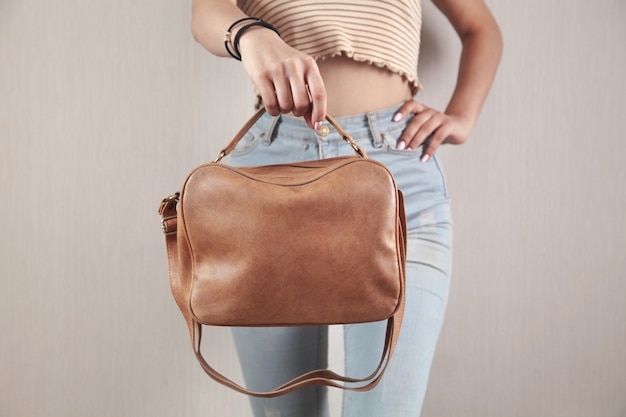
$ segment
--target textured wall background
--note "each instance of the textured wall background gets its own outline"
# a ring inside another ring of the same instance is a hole
[[[161,198],[177,189],[191,167],[211,159],[252,111],[251,88],[238,63],[211,57],[193,42],[189,29],[189,2],[111,0],[104,2],[0,0],[0,202],[0,417],[107,417],[248,415],[246,398],[210,382],[195,362],[187,340],[186,329],[169,293],[164,250],[156,210]],[[425,417],[555,417],[618,417],[626,415],[626,260],[626,181],[624,115],[626,56],[626,1],[530,0],[524,2],[490,1],[505,36],[505,56],[496,84],[471,141],[462,147],[443,150],[456,223],[454,276],[450,306],[434,368],[424,412]],[[420,72],[426,88],[419,99],[442,108],[453,87],[459,44],[452,30],[429,2],[425,2],[424,48]],[[213,330],[207,354],[220,370],[238,376],[239,370],[227,330]]]

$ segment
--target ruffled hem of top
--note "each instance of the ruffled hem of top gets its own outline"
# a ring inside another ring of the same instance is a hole
[[[361,62],[391,71],[392,72],[399,75],[408,82],[413,96],[414,96],[424,88],[417,78],[403,70],[386,62],[377,61],[364,57],[360,56],[352,51],[342,50],[329,54],[313,56],[315,60],[324,60],[341,56],[351,59],[357,62]]]

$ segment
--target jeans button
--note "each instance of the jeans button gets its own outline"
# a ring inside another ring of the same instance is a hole
[[[323,137],[327,136],[330,132],[330,128],[326,125],[322,125],[317,131],[317,133],[318,135]]]

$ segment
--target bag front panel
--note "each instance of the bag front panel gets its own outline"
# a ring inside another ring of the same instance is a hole
[[[387,318],[395,312],[403,289],[401,234],[398,223],[399,203],[394,181],[386,169],[373,161],[357,158],[339,158],[332,167],[320,167],[320,160],[289,167],[276,166],[268,170],[256,168],[233,168],[217,164],[210,164],[195,171],[186,182],[181,201],[181,221],[189,248],[190,273],[193,277],[189,303],[192,313],[200,323],[232,326],[325,324],[375,321]],[[296,172],[306,169],[305,182]]]

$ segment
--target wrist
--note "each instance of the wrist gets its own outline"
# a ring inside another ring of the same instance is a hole
[[[446,109],[444,113],[449,116],[456,119],[458,123],[462,124],[462,125],[471,130],[475,124],[477,120],[478,114],[476,111],[470,111],[470,106],[464,106],[459,108],[451,103]]]
[[[241,61],[240,42],[243,37],[250,32],[257,31],[273,32],[272,36],[280,36],[278,29],[272,25],[258,18],[249,17],[247,18],[239,19],[231,25],[225,33],[223,39],[225,48],[230,55],[234,58]]]
[[[238,51],[242,57],[245,51],[255,50],[265,46],[270,47],[282,41],[278,33],[262,26],[255,26],[245,31],[238,39]]]

